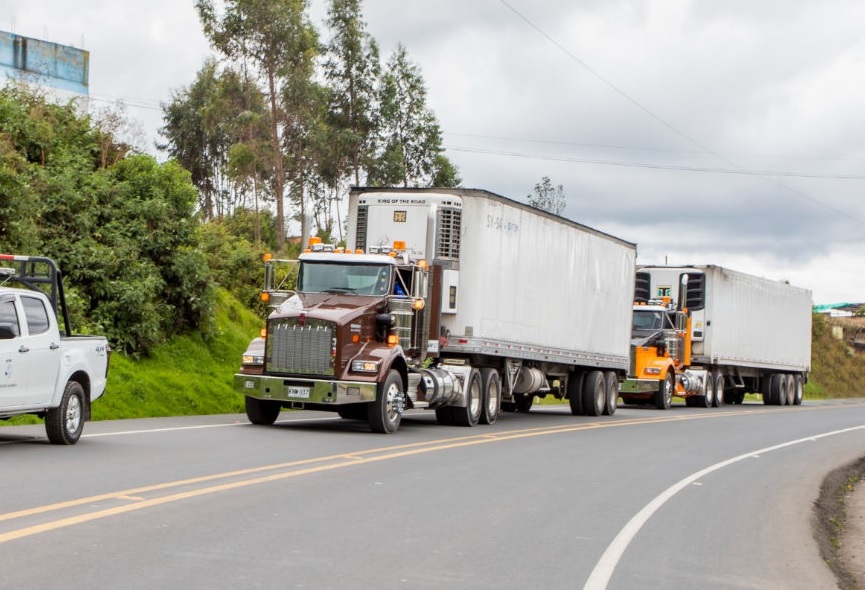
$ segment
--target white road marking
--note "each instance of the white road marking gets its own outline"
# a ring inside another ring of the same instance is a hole
[[[668,488],[657,496],[635,515],[621,530],[607,548],[595,566],[582,590],[605,590],[618,564],[627,548],[646,522],[651,518],[656,511],[681,490],[704,476],[708,474],[748,458],[757,458],[762,454],[778,450],[806,442],[814,442],[820,439],[859,430],[865,429],[865,425],[862,425],[799,439],[749,452],[715,464],[686,477]]]

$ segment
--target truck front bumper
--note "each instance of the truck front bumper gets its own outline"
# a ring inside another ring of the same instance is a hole
[[[374,401],[376,397],[377,386],[375,382],[338,381],[314,379],[277,377],[262,375],[235,374],[234,387],[235,391],[243,395],[264,400],[317,404],[340,405]]]
[[[653,393],[658,391],[662,381],[651,379],[643,379],[627,378],[620,383],[619,392],[623,394],[646,394]]]

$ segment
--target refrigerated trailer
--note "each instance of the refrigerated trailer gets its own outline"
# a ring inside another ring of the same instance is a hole
[[[696,266],[640,266],[636,274],[631,367],[629,377],[621,383],[620,391],[624,402],[653,401],[658,408],[668,407],[672,396],[684,396],[687,404],[705,407],[722,405],[726,402],[741,403],[748,392],[762,393],[764,403],[772,405],[800,405],[810,369],[811,345],[811,292],[783,281],[766,279],[714,265]]]
[[[433,409],[439,423],[469,426],[495,423],[500,410],[528,412],[536,396],[567,398],[574,415],[612,414],[616,408],[619,382],[628,370],[636,247],[632,243],[490,192],[476,189],[355,188],[350,192],[347,244],[344,250],[317,243],[299,258],[296,290],[283,294],[285,299],[267,319],[266,336],[252,341],[234,385],[245,397],[248,418],[254,423],[271,424],[282,407],[335,411],[345,418],[367,420],[373,432],[395,432],[406,409]]]

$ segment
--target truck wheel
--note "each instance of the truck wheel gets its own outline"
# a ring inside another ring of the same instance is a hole
[[[793,398],[796,394],[793,390],[793,375],[784,375],[784,391],[786,395],[784,397],[784,405],[791,406],[793,405]]]
[[[261,400],[257,398],[245,396],[245,408],[247,417],[252,424],[269,426],[275,422],[281,409],[279,402],[268,400]]]
[[[482,391],[482,411],[480,417],[480,423],[490,425],[496,422],[500,410],[501,398],[501,380],[498,370],[491,368],[481,369]]]
[[[793,377],[793,405],[800,405],[802,404],[804,392],[803,391],[803,379],[801,375],[798,374]]]
[[[572,415],[576,415],[581,416],[585,414],[582,402],[582,386],[583,374],[579,372],[572,372],[568,375],[567,386],[567,393]]]
[[[403,385],[402,378],[397,370],[391,368],[384,382],[379,386],[375,401],[368,405],[368,420],[370,428],[373,432],[385,434],[393,433],[398,429],[401,419],[401,409],[398,405],[398,399],[402,395]]]
[[[606,393],[605,406],[603,412],[604,415],[614,415],[616,411],[618,402],[618,379],[616,373],[612,371],[605,372],[605,383]]]
[[[482,410],[482,382],[480,373],[477,369],[472,369],[466,382],[466,404],[465,408],[456,406],[451,407],[451,411],[453,415],[454,424],[461,426],[472,427],[478,423]]]
[[[784,380],[782,374],[776,373],[772,373],[769,379],[768,386],[768,396],[770,405],[783,405],[786,400],[784,389]]]
[[[653,395],[653,399],[655,407],[660,410],[668,410],[671,406],[672,399],[675,385],[675,380],[672,369],[668,371],[664,381],[660,382],[658,391]],[[687,398],[686,403],[692,399],[694,398]]]
[[[587,373],[583,382],[583,408],[586,414],[590,416],[599,416],[603,413],[606,402],[606,384],[604,376],[602,372],[597,370],[592,370]]]
[[[716,382],[712,372],[707,373],[704,395],[696,396],[693,397],[695,406],[705,408],[711,408],[714,403]]]
[[[46,414],[45,425],[47,437],[51,443],[61,445],[71,445],[77,443],[82,433],[84,424],[84,404],[85,394],[83,386],[75,381],[70,381],[66,385],[59,407],[49,409]]]
[[[725,385],[725,378],[723,373],[718,372],[709,374],[709,378],[713,379],[715,385],[714,388],[714,399],[713,403],[714,407],[722,407],[725,403],[725,397],[724,393]]]
[[[516,406],[516,411],[518,412],[525,413],[529,412],[533,404],[534,398],[533,394],[515,394]]]

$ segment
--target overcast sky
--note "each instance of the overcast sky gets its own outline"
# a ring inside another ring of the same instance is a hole
[[[523,202],[544,175],[563,187],[569,201],[564,216],[638,244],[638,263],[717,264],[812,289],[815,303],[865,302],[865,34],[865,1],[850,0],[366,0],[363,13],[385,61],[397,42],[402,42],[426,79],[429,103],[443,128],[449,158],[459,167],[464,186],[489,190]],[[161,120],[160,103],[169,100],[171,90],[190,85],[209,52],[191,0],[0,0],[0,29],[90,50],[90,89],[93,107],[106,106],[121,98],[151,144]],[[312,20],[319,22],[327,7],[325,0],[311,2]]]

